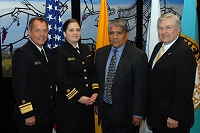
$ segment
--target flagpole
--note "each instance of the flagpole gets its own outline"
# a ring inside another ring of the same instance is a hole
[[[1,89],[2,87],[3,78],[2,65],[2,50],[1,48],[0,59],[1,59],[0,64],[0,77]],[[1,28],[0,31],[0,47],[1,45],[1,36],[2,38],[1,33]]]
[[[200,8],[199,5],[200,7],[199,3],[200,5],[200,0],[197,0],[197,10],[198,22],[198,26],[200,30]],[[199,33],[199,41],[200,43],[200,31]],[[200,44],[199,44],[199,45],[200,45]]]
[[[81,13],[80,8],[76,8],[79,7],[80,7],[80,2],[81,4],[80,0],[72,0],[71,2],[72,14],[72,18],[76,18],[74,19],[78,20],[79,24],[81,22],[80,17],[80,11]]]
[[[0,101],[4,101],[6,99],[3,99],[3,94],[4,96],[3,91],[3,79],[2,66],[2,51],[0,54],[0,60],[1,58],[0,65]],[[1,107],[0,111],[1,115],[5,113],[3,112],[5,112],[3,107]],[[2,117],[0,121],[1,123],[5,123],[4,119]],[[0,29],[0,47],[1,45],[1,27]],[[0,126],[1,130],[3,126],[4,128],[5,124],[4,124]],[[4,104],[3,105],[4,107]]]
[[[143,21],[143,17],[142,19],[143,13],[143,1],[141,0],[137,0],[137,20],[136,35],[136,46],[140,49],[144,48],[143,47],[143,42],[142,33],[143,33],[142,29],[143,25],[142,27]]]

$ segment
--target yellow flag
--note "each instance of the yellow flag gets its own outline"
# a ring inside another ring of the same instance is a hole
[[[96,114],[94,115],[95,119],[95,133],[103,133],[102,130],[101,126],[98,125],[98,115]]]
[[[97,36],[96,43],[96,51],[99,48],[109,44],[108,31],[108,18],[107,5],[107,1],[105,0],[101,0],[100,9],[99,17],[98,26]]]
[[[105,0],[101,0],[100,8],[99,19],[98,24],[98,28],[96,40],[96,51],[99,47],[100,48],[106,45],[110,44],[108,36],[108,18],[107,5],[107,1]],[[101,126],[98,125],[98,117],[95,113],[95,132],[98,133],[102,133],[102,129]]]

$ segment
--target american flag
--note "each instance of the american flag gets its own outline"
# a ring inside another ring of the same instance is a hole
[[[60,14],[59,0],[46,0],[46,19],[48,22],[48,30],[49,28],[48,36],[48,40],[46,46],[50,48],[51,49],[53,49],[62,44],[63,40],[63,35],[62,24],[62,20]]]

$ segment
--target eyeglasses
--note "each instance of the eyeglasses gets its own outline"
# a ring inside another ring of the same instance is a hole
[[[166,31],[171,31],[173,27],[174,28],[177,26],[171,27],[173,26],[167,26],[165,27],[158,27],[158,30],[161,31],[165,30]]]

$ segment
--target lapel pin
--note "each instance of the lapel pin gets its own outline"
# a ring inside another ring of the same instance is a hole
[[[169,56],[173,53],[168,53],[168,57]]]

